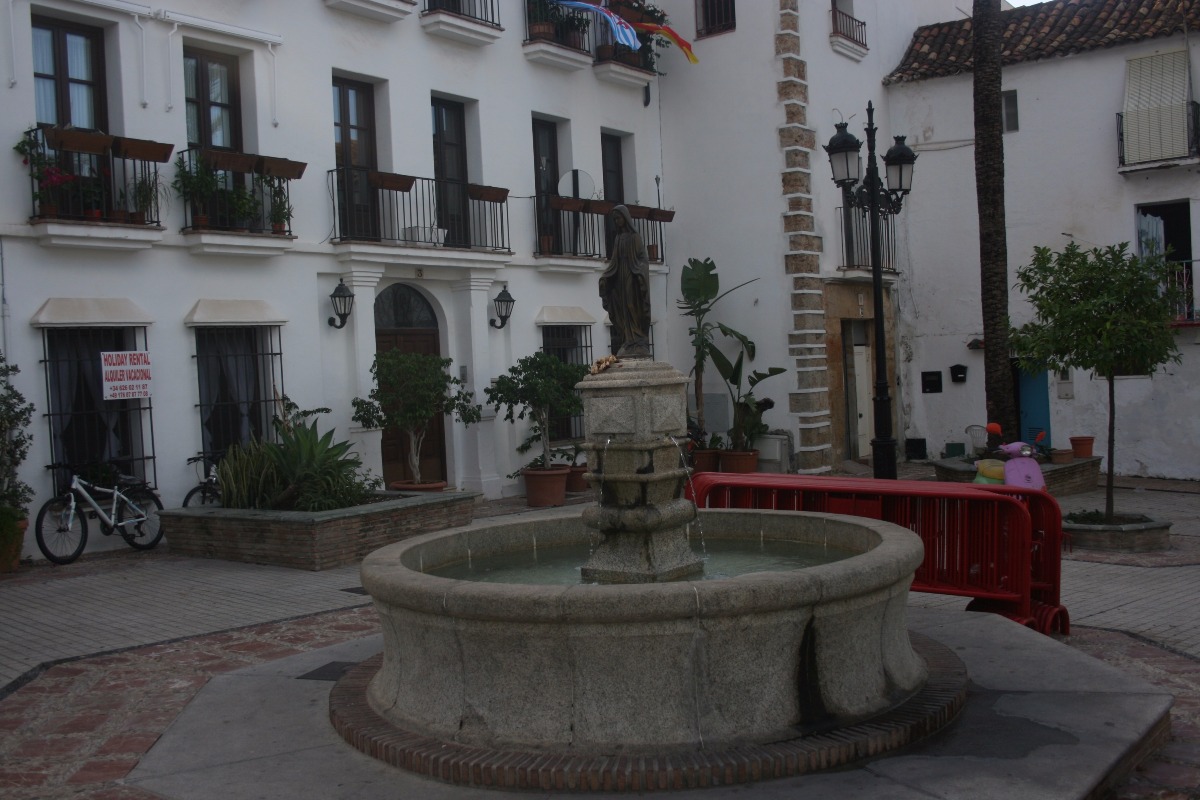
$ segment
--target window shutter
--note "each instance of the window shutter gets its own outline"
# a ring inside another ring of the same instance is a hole
[[[1126,87],[1122,121],[1125,160],[1126,164],[1185,157],[1189,156],[1188,111],[1190,92],[1187,55],[1186,51],[1177,51],[1127,60]]]

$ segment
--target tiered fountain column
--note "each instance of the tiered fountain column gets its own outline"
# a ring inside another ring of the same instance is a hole
[[[697,515],[693,503],[682,496],[688,475],[679,445],[686,437],[686,377],[669,365],[641,358],[616,361],[577,385],[583,396],[586,444],[589,468],[588,478],[597,493],[600,503],[583,512],[584,523],[604,535],[581,570],[584,579],[604,583],[644,583],[674,580],[703,572],[703,561],[688,547],[687,526]]]

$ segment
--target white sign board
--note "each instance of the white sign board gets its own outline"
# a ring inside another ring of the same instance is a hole
[[[113,400],[143,398],[151,397],[151,360],[148,351],[117,351],[115,352],[101,352],[103,391],[103,400]]]

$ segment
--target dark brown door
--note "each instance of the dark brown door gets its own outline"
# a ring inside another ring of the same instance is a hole
[[[408,286],[396,284],[383,291],[375,301],[376,341],[376,353],[392,350],[440,355],[439,335],[436,316],[428,302],[420,293]],[[445,435],[445,417],[439,416],[431,421],[420,454],[421,477],[423,481],[446,480]],[[384,483],[412,479],[408,466],[408,435],[393,429],[384,429],[381,445]]]

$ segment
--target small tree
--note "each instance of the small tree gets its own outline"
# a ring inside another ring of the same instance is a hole
[[[429,354],[409,353],[392,350],[377,354],[371,368],[377,386],[369,393],[369,399],[353,398],[353,420],[368,428],[397,428],[406,434],[408,442],[408,467],[414,482],[421,483],[420,452],[431,422],[439,415],[451,415],[466,426],[481,419],[481,406],[474,402],[474,394],[463,389],[464,383],[447,372],[453,360]]]
[[[1179,299],[1168,278],[1168,267],[1161,253],[1141,257],[1128,253],[1128,243],[1085,251],[1072,241],[1061,253],[1046,248],[1035,248],[1034,261],[1018,270],[1018,286],[1030,299],[1036,318],[1013,332],[1012,343],[1024,369],[1089,369],[1106,380],[1108,392],[1108,425],[1106,499],[1106,522],[1113,522],[1115,406],[1114,376],[1125,374],[1148,374],[1165,363],[1181,361],[1170,325]]]
[[[587,366],[567,363],[543,351],[521,359],[504,375],[498,376],[492,385],[484,390],[488,403],[499,409],[505,409],[505,420],[510,422],[528,416],[532,419],[535,430],[541,433],[542,463],[546,468],[551,464],[550,421],[551,416],[564,416],[578,413],[583,407],[574,387],[587,373]]]
[[[701,260],[692,258],[681,272],[681,287],[682,299],[677,301],[677,306],[684,314],[695,318],[695,324],[689,328],[693,350],[693,365],[691,373],[694,377],[694,391],[697,427],[703,432],[707,433],[704,411],[703,382],[706,363],[713,358],[713,354],[722,355],[716,344],[716,332],[738,340],[750,360],[754,359],[755,345],[745,335],[721,323],[710,322],[705,319],[718,301],[731,292],[757,279],[746,281],[722,293],[716,271],[717,267],[711,258]]]
[[[12,377],[20,372],[19,367],[8,362],[0,352],[0,507],[13,508],[17,519],[25,519],[27,512],[26,508],[33,495],[33,490],[19,478],[18,473],[28,454],[33,437],[27,432],[35,410],[22,393],[11,384]]]

